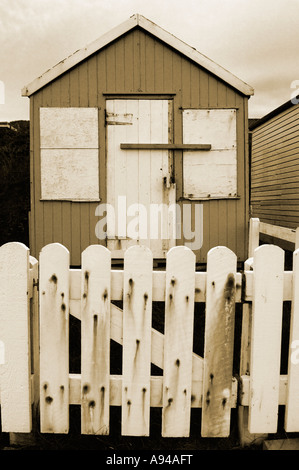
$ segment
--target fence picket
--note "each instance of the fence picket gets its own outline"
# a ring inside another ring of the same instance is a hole
[[[123,373],[122,396],[122,435],[149,435],[150,393],[151,335],[152,301],[152,278],[153,260],[152,253],[148,248],[141,246],[132,246],[125,252],[124,263],[124,300],[123,323]]]
[[[31,418],[30,346],[29,321],[29,249],[21,243],[7,243],[0,248],[0,341],[3,350],[0,364],[1,419],[3,432],[30,432],[32,427]]]
[[[250,381],[249,433],[275,433],[277,429],[277,422],[279,391],[282,314],[283,290],[284,254],[282,249],[273,245],[264,245],[255,249],[253,265],[254,277],[254,297],[252,303],[252,332]]]
[[[288,379],[287,394],[285,414],[285,428],[286,432],[297,432],[299,429],[299,372],[298,363],[299,331],[299,248],[293,253],[293,298],[291,312],[290,339],[288,369]]]
[[[205,332],[203,396],[201,433],[203,437],[229,437],[232,390],[233,356],[235,300],[235,280],[237,261],[236,255],[226,247],[219,246],[209,251],[207,261],[207,286]]]
[[[109,434],[109,406],[122,406],[122,435],[148,436],[150,427],[150,407],[162,407],[162,437],[188,437],[190,432],[191,407],[202,407],[202,437],[229,437],[231,408],[237,406],[237,386],[233,376],[234,319],[235,303],[247,301],[244,308],[240,374],[242,386],[239,402],[246,412],[243,417],[248,425],[248,437],[259,436],[277,432],[278,404],[285,405],[285,432],[299,432],[299,373],[297,369],[299,354],[299,249],[293,254],[293,271],[284,271],[284,251],[276,246],[266,245],[255,248],[253,256],[245,266],[245,275],[236,272],[237,256],[226,247],[215,247],[208,253],[207,272],[195,272],[195,255],[188,247],[178,246],[168,251],[165,271],[153,271],[153,255],[148,247],[134,245],[125,252],[123,270],[111,269],[111,251],[100,245],[89,246],[82,254],[82,268],[70,270],[68,249],[57,243],[43,247],[38,261],[29,256],[29,249],[20,243],[9,243],[0,247],[0,396],[2,432],[29,433],[37,422],[35,408],[38,402],[40,407],[40,432],[45,433],[69,433],[69,404],[81,405],[81,434]],[[69,312],[81,321],[81,374],[69,374]],[[292,300],[289,350],[288,375],[280,375],[280,365],[283,300]],[[204,359],[193,352],[194,301],[206,303]],[[122,375],[110,375],[110,338],[123,345],[123,360]],[[165,302],[164,335],[152,327],[152,300]],[[151,363],[164,370],[163,376],[151,376]],[[112,304],[111,300],[123,300],[123,310]]]
[[[194,316],[195,267],[195,255],[188,247],[179,246],[171,249],[167,252],[166,271],[165,316],[164,363],[163,403],[162,414],[162,437],[188,437],[190,430],[190,418],[192,375],[193,326]]]
[[[67,433],[69,429],[69,251],[62,245],[55,243],[44,247],[40,254],[40,381],[40,408],[41,432],[54,433]]]
[[[81,287],[81,339],[81,385],[82,389],[81,412],[81,434],[109,434],[109,404],[110,384],[110,316],[111,254],[108,249],[100,245],[91,245],[82,254]]]

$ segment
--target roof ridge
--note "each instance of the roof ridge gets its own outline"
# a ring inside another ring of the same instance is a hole
[[[235,88],[242,93],[246,95],[253,95],[253,88],[238,78],[230,72],[207,57],[199,52],[194,48],[156,24],[149,20],[139,13],[135,13],[127,20],[112,29],[85,47],[78,50],[55,65],[22,89],[22,96],[30,96],[56,78],[78,64],[110,43],[129,31],[138,26],[180,52],[187,57]]]

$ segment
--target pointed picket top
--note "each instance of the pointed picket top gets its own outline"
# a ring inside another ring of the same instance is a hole
[[[110,302],[111,280],[111,254],[108,249],[100,245],[91,245],[82,252],[81,285],[81,370],[81,428],[82,434],[109,434],[110,357]]]
[[[195,255],[187,246],[178,246],[170,249],[167,254],[166,265],[165,321],[164,354],[163,406],[162,411],[162,437],[188,437],[190,430],[191,395],[192,385],[192,363],[193,341],[194,305],[195,283]]]
[[[122,396],[122,435],[128,435],[145,436],[149,435],[150,401],[150,380],[151,346],[152,300],[152,284],[153,256],[150,248],[136,245],[126,250],[124,260],[124,282],[123,323],[123,373]]]
[[[254,296],[252,303],[251,349],[250,372],[250,395],[249,418],[249,433],[275,433],[277,429],[277,420],[279,397],[280,360],[281,344],[283,293],[284,263],[284,252],[280,247],[273,245],[263,245],[255,249],[254,254],[253,270],[254,274],[253,285]]]
[[[0,340],[2,347],[1,368],[0,366],[1,419],[3,432],[31,432],[31,393],[30,346],[29,313],[29,249],[24,244],[17,242],[4,243],[0,248]]]
[[[40,282],[39,286],[40,308],[40,406],[41,432],[56,433],[67,433],[69,428],[69,267],[70,253],[64,246],[58,243],[46,245],[40,252]]]

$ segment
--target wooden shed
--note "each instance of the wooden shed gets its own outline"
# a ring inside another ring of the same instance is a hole
[[[205,263],[208,250],[216,245],[225,245],[236,253],[240,262],[246,260],[249,210],[248,151],[248,100],[253,91],[251,87],[194,49],[142,16],[136,14],[91,44],[63,60],[23,89],[21,95],[30,97],[31,177],[30,245],[33,256],[37,256],[43,246],[52,242],[60,242],[70,250],[72,266],[80,265],[80,254],[89,244],[102,243],[111,250],[114,258],[121,259],[126,248],[135,243],[146,243],[152,250],[156,259],[163,259],[168,249],[175,244],[188,244],[195,251],[197,263]],[[141,206],[147,208],[147,221],[152,208],[158,211],[160,234],[164,226],[163,237],[144,229],[146,224],[139,224],[137,238],[129,234],[129,220],[134,225],[132,218],[137,206],[140,220]],[[105,211],[106,207],[114,208],[115,214]],[[164,218],[165,208],[172,208]]]
[[[299,111],[298,100],[294,98],[281,105],[250,126],[251,156],[251,215],[264,223],[292,229],[296,229],[299,225],[299,169],[298,152],[299,130]],[[267,235],[262,235],[262,239],[267,242]]]

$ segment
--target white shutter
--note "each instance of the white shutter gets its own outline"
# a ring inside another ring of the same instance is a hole
[[[236,109],[190,109],[183,112],[183,142],[186,144],[211,144],[211,150],[203,151],[184,151],[183,170],[184,197],[193,198],[213,198],[221,197],[226,198],[237,196],[237,155],[236,132]]]
[[[40,108],[40,136],[41,158],[41,198],[48,200],[99,200],[99,174],[98,151],[98,108]]]

